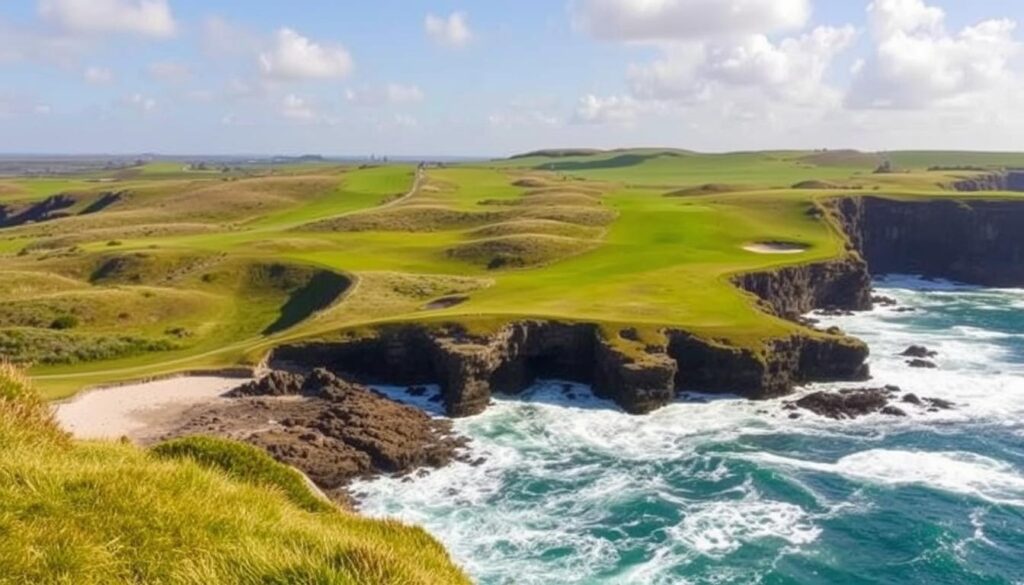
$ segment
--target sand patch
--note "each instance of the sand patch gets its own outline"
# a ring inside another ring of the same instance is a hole
[[[181,377],[93,390],[57,404],[55,414],[60,426],[78,439],[116,439],[123,436],[141,442],[154,438],[180,424],[182,415],[197,404],[221,402],[223,394],[249,380],[242,378],[204,376],[200,377]]]
[[[797,254],[802,253],[808,250],[808,246],[801,244],[789,242],[755,242],[743,246],[743,249],[750,252],[761,254]]]

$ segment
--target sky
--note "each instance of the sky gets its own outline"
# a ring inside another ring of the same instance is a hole
[[[0,153],[93,153],[403,155],[499,156],[541,148],[661,146],[710,151],[810,148],[1024,150],[1024,116],[1016,104],[1024,86],[1024,2],[1015,0],[519,0],[512,2],[427,0],[0,0]]]

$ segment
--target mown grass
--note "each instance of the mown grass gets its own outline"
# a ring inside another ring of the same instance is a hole
[[[318,500],[295,473],[251,448],[218,440],[196,439],[166,444],[148,452],[126,443],[72,442],[55,427],[49,409],[15,368],[0,364],[0,583],[102,585],[113,583],[198,584],[334,583],[341,584],[463,584],[469,580],[454,566],[441,546],[422,530],[393,522],[360,518]]]
[[[764,314],[730,279],[738,273],[845,255],[845,241],[827,221],[807,213],[821,199],[849,194],[897,197],[1007,197],[1013,194],[961,194],[946,188],[972,171],[928,171],[960,158],[970,165],[1008,164],[1016,155],[955,153],[882,153],[788,151],[712,154],[660,149],[637,149],[564,156],[536,156],[426,170],[414,194],[397,201],[413,187],[417,170],[409,164],[362,168],[327,165],[298,166],[273,175],[223,180],[200,173],[139,173],[119,184],[126,197],[100,213],[0,231],[0,266],[18,276],[6,289],[0,283],[0,328],[44,327],[69,311],[79,321],[73,335],[125,333],[175,343],[176,349],[117,356],[72,365],[42,364],[31,370],[49,396],[63,396],[85,386],[170,372],[256,363],[273,345],[393,322],[454,320],[482,331],[519,318],[550,318],[597,323],[608,329],[636,326],[646,336],[668,326],[758,350],[768,338],[791,334],[797,326]],[[271,287],[247,277],[255,267],[279,264],[308,275],[327,274],[329,282],[351,281],[340,294],[320,295],[327,288],[310,280],[286,278]],[[755,254],[743,248],[754,241],[791,241],[807,245],[805,253],[788,256]],[[96,308],[103,297],[130,309],[114,313]],[[878,161],[891,159],[901,172],[874,174]],[[429,302],[456,293],[464,302],[446,308]],[[40,242],[49,246],[18,255],[16,251]],[[150,231],[156,221],[183,229]]]

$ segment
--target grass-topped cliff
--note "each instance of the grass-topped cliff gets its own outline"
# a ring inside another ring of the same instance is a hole
[[[1024,165],[1024,156],[998,153],[863,153],[851,151],[703,154],[682,150],[646,149],[599,151],[571,150],[535,152],[505,160],[426,169],[405,165],[367,167],[315,164],[229,174],[194,171],[158,162],[138,169],[47,179],[13,177],[0,179],[0,204],[7,223],[0,230],[0,354],[26,364],[47,396],[62,396],[89,385],[172,372],[255,363],[278,344],[368,332],[387,323],[458,324],[471,333],[488,333],[520,319],[544,319],[596,324],[611,342],[638,360],[648,347],[666,344],[664,330],[680,330],[717,342],[762,353],[768,341],[807,330],[763,311],[754,296],[734,286],[735,275],[846,257],[848,243],[828,216],[817,212],[818,203],[837,196],[867,194],[891,198],[1012,197],[1012,193],[961,193],[955,186],[1002,167]],[[795,254],[758,254],[758,243],[785,243]]]
[[[79,585],[116,583],[271,584],[300,583],[373,584],[421,584],[468,583],[468,579],[452,564],[443,548],[422,530],[394,522],[365,519],[342,511],[314,496],[298,474],[251,447],[210,439],[189,439],[144,450],[128,444],[72,441],[55,426],[48,407],[15,367],[0,365],[0,583],[23,584],[73,583]]]

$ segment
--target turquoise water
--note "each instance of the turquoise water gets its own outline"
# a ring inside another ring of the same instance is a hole
[[[421,523],[445,543],[456,559],[481,584],[870,583],[1024,583],[1024,291],[979,289],[905,279],[879,281],[880,291],[919,311],[908,314],[882,309],[853,317],[825,319],[866,340],[872,348],[873,385],[896,384],[909,392],[956,401],[956,410],[934,413],[915,410],[905,419],[877,416],[841,423],[808,415],[791,421],[779,401],[755,403],[724,397],[692,396],[646,417],[627,416],[576,385],[569,400],[561,383],[541,383],[521,397],[499,399],[485,414],[456,422],[459,431],[473,438],[473,456],[486,458],[480,465],[459,464],[411,479],[386,478],[358,485],[363,512]],[[910,370],[896,354],[914,342],[939,351],[939,370]]]

